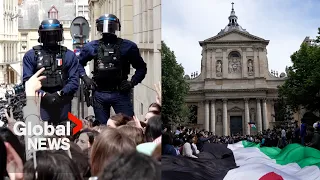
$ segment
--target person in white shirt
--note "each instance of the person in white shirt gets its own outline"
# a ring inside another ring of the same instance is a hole
[[[286,132],[284,128],[281,130],[281,134],[282,144],[284,148],[286,145]]]
[[[177,127],[176,132],[175,130],[175,135],[179,135],[181,133],[180,128],[181,127]]]
[[[198,152],[196,145],[195,144],[196,140],[196,136],[195,135],[191,135],[187,137],[187,140],[183,146],[182,155],[188,157],[195,158],[199,158],[195,155],[199,154],[199,150]]]

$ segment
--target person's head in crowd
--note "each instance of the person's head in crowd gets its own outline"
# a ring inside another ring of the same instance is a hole
[[[193,137],[192,139],[192,143],[197,144],[198,140],[198,137],[194,134],[189,135]]]
[[[7,153],[5,145],[3,140],[2,139],[1,137],[0,140],[0,171],[1,175],[0,176],[0,180],[3,180],[4,178],[4,176],[6,172],[7,157]]]
[[[88,129],[85,129],[81,130],[79,134],[77,134],[75,142],[82,150],[84,150],[92,146],[92,145],[94,141],[95,137],[99,135],[99,132],[98,132],[94,130]]]
[[[146,123],[148,123],[148,121],[151,117],[156,116],[161,114],[156,111],[150,111],[146,113],[144,121]]]
[[[176,137],[173,141],[173,146],[175,147],[179,147],[183,145],[181,144],[183,144],[181,139],[177,138]],[[162,137],[163,139],[163,136]]]
[[[58,151],[37,151],[35,155],[36,159],[35,160],[36,164],[34,164],[34,160],[33,158],[27,161],[24,166],[24,180],[60,180],[81,180],[83,179],[78,168],[78,167],[75,162],[71,160],[71,159],[66,153],[62,153]]]
[[[145,131],[146,141],[149,142],[151,142],[160,136],[161,136],[162,132],[162,123],[160,114],[155,116],[151,117],[148,122]]]
[[[162,127],[162,131],[163,133],[168,131],[168,129],[166,125],[163,125]]]
[[[172,134],[168,132],[164,132],[163,134],[162,132],[162,143],[165,145],[173,145],[173,139],[171,135]]]
[[[187,142],[191,144],[195,142],[196,144],[197,139],[195,135],[191,134],[192,135],[187,136],[186,141]]]
[[[119,114],[114,115],[109,118],[107,122],[107,126],[110,127],[115,128],[120,126],[123,125],[127,124],[128,122],[134,120],[131,117],[126,115],[122,113],[117,113]]]
[[[77,165],[80,171],[80,173],[82,176],[83,177],[90,177],[90,167],[88,154],[85,154],[80,147],[76,144],[72,142],[70,142],[70,150],[72,159]]]
[[[13,133],[10,129],[6,128],[4,128],[0,127],[0,137],[4,142],[8,142],[14,149],[17,153],[21,159],[24,164],[25,160],[25,150],[23,146],[20,142],[17,136],[13,134]]]
[[[118,127],[119,132],[126,135],[131,138],[133,139],[137,146],[138,145],[142,143],[144,143],[145,139],[144,135],[143,130],[137,127],[127,125],[123,125],[123,126]]]
[[[161,106],[157,103],[153,103],[151,104],[150,105],[148,111],[151,112],[158,112],[160,115],[161,111]]]
[[[91,155],[90,159],[91,169],[91,174],[94,176],[98,175],[98,174],[102,169],[107,162],[113,157],[119,154],[124,153],[129,153],[136,150],[136,145],[134,141],[129,137],[124,134],[120,133],[118,129],[112,128],[106,128],[99,134],[95,140],[91,149]]]
[[[136,122],[134,121],[129,121],[126,125],[130,126],[137,127]],[[141,121],[140,120],[140,122],[141,122]]]
[[[102,132],[100,131],[102,131],[108,127],[109,126],[103,125],[99,125],[101,126],[96,126],[91,129],[94,130],[100,133]]]
[[[134,153],[125,154],[115,157],[105,166],[103,167],[103,171],[99,174],[99,178],[97,179],[110,180],[160,180],[161,178],[161,168],[159,163],[151,157],[137,152],[132,152]]]

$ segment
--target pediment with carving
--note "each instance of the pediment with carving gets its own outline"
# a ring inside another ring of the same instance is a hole
[[[209,38],[201,42],[200,43],[200,44],[204,43],[217,42],[234,41],[253,41],[262,42],[266,42],[268,43],[269,41],[259,37],[253,35],[248,33],[242,32],[238,30],[235,29],[231,31],[226,33]]]

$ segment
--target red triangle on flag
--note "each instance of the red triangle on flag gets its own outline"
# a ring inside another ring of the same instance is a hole
[[[285,180],[282,178],[283,177],[273,172],[270,172],[266,174],[259,179],[260,180]]]

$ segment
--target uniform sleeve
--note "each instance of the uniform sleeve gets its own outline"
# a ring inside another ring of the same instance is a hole
[[[75,94],[78,89],[79,85],[79,72],[78,74],[79,63],[77,58],[73,52],[67,59],[69,60],[70,58],[70,62],[68,62],[69,66],[68,67],[68,79],[66,84],[62,90],[65,94],[70,95],[71,95]]]
[[[34,56],[31,51],[29,51],[24,55],[23,60],[23,83],[24,83],[33,75],[36,68],[36,63],[33,61],[35,61]]]
[[[146,64],[141,56],[138,48],[136,44],[133,44],[128,53],[129,59],[130,62],[132,66],[135,70],[135,72],[133,76],[132,77],[131,81],[132,81],[134,85],[138,85],[137,84],[142,82],[142,81],[145,77],[147,73],[147,68]]]
[[[85,45],[84,46],[81,50],[78,58],[79,60],[79,62],[78,71],[81,78],[82,76],[86,75],[86,73],[84,67],[88,64],[86,63],[90,61],[94,58],[95,54],[95,50],[93,46],[92,47],[91,43],[89,43]]]
[[[34,51],[29,51],[24,55],[23,60],[23,84],[31,78],[31,76],[33,76],[36,70],[36,63],[34,53]],[[42,90],[37,91],[43,94],[45,92]]]

